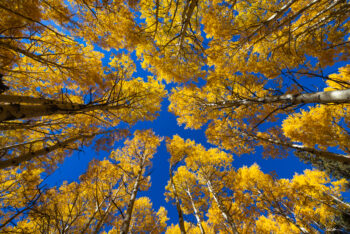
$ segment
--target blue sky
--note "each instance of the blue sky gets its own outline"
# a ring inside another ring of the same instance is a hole
[[[178,223],[176,207],[171,204],[166,202],[164,194],[166,185],[169,178],[168,173],[170,155],[166,149],[165,140],[158,149],[157,153],[154,157],[151,178],[152,185],[148,191],[139,193],[138,196],[148,196],[153,203],[154,210],[158,210],[161,205],[167,209],[169,219],[168,224]],[[162,109],[158,118],[155,121],[139,122],[132,128],[132,132],[138,129],[152,129],[157,135],[165,137],[166,136],[171,137],[176,134],[185,139],[191,139],[207,148],[216,147],[206,142],[204,131],[206,129],[195,130],[185,129],[177,124],[175,115],[166,111],[170,101],[164,99],[162,103]],[[311,167],[299,161],[300,160],[292,155],[283,159],[263,159],[261,155],[261,149],[258,149],[256,153],[252,155],[243,155],[240,157],[233,155],[234,159],[233,164],[235,168],[239,168],[245,165],[249,166],[255,163],[257,163],[265,173],[275,172],[281,178],[290,178],[296,173],[302,173],[304,169]],[[60,186],[63,181],[78,181],[79,176],[86,171],[89,162],[93,159],[103,159],[108,157],[109,152],[100,152],[97,154],[92,148],[84,147],[83,151],[75,153],[72,157],[66,158],[63,164],[47,179],[46,183],[50,186]],[[115,143],[115,148],[123,145],[123,140]]]
[[[169,218],[168,225],[178,222],[176,207],[171,204],[166,202],[164,194],[166,185],[169,178],[168,174],[169,166],[168,162],[170,155],[166,150],[165,141],[163,141],[157,153],[154,157],[151,178],[152,185],[148,191],[144,192],[139,192],[138,197],[143,196],[147,196],[152,200],[154,210],[158,210],[161,205],[167,209]],[[171,137],[176,134],[185,139],[191,139],[207,148],[216,147],[208,143],[205,136],[205,126],[198,130],[194,130],[186,129],[182,126],[177,126],[176,116],[167,111],[169,102],[165,97],[162,103],[162,108],[157,119],[153,121],[139,122],[131,128],[131,132],[142,129],[153,129],[157,136],[166,137]],[[262,148],[258,147],[255,153],[251,155],[243,155],[240,157],[233,155],[234,160],[233,165],[237,169],[245,165],[248,166],[257,163],[265,173],[276,173],[279,178],[292,178],[295,173],[301,173],[306,169],[311,169],[310,165],[305,164],[291,154],[287,157],[282,159],[275,159],[269,158],[265,160],[262,156]],[[78,181],[79,176],[85,172],[91,159],[103,159],[108,157],[109,152],[102,152],[96,153],[92,148],[84,147],[82,151],[74,153],[72,157],[66,158],[63,164],[45,181],[48,186],[60,186],[63,181]],[[141,77],[145,78],[152,74],[142,69],[140,65],[140,61],[136,61],[136,57],[133,53],[132,56],[136,63],[137,71],[134,77]],[[345,63],[340,63],[325,70],[325,74],[337,72],[338,67],[345,66]],[[324,83],[320,80],[316,84],[311,78],[308,85],[314,86],[320,90],[324,87]],[[104,65],[108,65],[110,52],[104,51],[96,47],[96,50],[103,52],[107,55],[103,61]],[[123,146],[123,140],[115,143],[115,148]],[[169,92],[175,84],[167,84],[166,88]],[[115,54],[119,53],[112,49]],[[314,62],[312,58],[309,59]]]

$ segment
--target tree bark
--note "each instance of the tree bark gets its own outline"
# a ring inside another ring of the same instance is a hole
[[[287,94],[276,96],[265,97],[255,98],[250,98],[235,100],[231,100],[220,102],[204,104],[207,106],[210,106],[221,109],[222,108],[227,108],[240,106],[245,105],[263,104],[272,103],[277,103],[289,105],[295,105],[305,103],[325,104],[329,104],[333,103],[335,104],[350,103],[350,89],[346,89],[342,90],[338,90],[320,92],[301,94]]]
[[[117,104],[113,105],[112,103],[94,104],[80,104],[63,102],[52,100],[39,98],[27,97],[23,97],[11,95],[0,95],[0,122],[12,120],[31,118],[51,115],[56,114],[63,114],[72,115],[90,111],[99,110],[115,110],[126,107],[125,99],[122,104]]]
[[[207,180],[207,186],[209,191],[213,197],[215,202],[220,210],[222,214],[222,215],[226,221],[230,226],[232,231],[234,234],[238,234],[239,233],[235,224],[231,216],[224,205],[223,205],[221,201],[218,197],[215,191],[213,190],[212,185],[210,180]]]
[[[292,149],[308,152],[327,159],[344,163],[350,164],[350,155],[344,155],[326,151],[322,151],[314,148],[308,147],[287,142],[283,142],[278,140],[256,136],[252,134],[246,134],[253,138],[257,140],[261,140],[267,142],[284,147],[286,147]]]
[[[114,105],[100,104],[96,105],[84,104],[45,104],[35,105],[13,104],[0,104],[0,122],[5,121],[21,119],[32,118],[36,117],[47,116],[55,114],[61,114],[72,115],[90,111],[99,110],[115,110],[124,107],[124,105]]]
[[[186,234],[186,230],[185,229],[183,213],[181,207],[179,199],[176,188],[174,183],[173,176],[173,172],[171,167],[170,166],[169,172],[171,185],[173,190],[173,193],[175,197],[175,201],[178,214],[179,221],[179,225],[181,233],[182,234]]]
[[[142,165],[138,174],[137,177],[137,178],[133,187],[133,188],[129,202],[127,208],[126,212],[121,228],[120,234],[127,234],[129,230],[131,220],[132,216],[133,207],[136,200],[136,198],[139,188],[142,177],[143,171]]]
[[[201,232],[201,234],[205,234],[205,232],[201,222],[201,217],[200,219],[199,213],[196,207],[191,194],[188,188],[186,191],[187,194],[190,199],[193,211],[194,211],[194,214]]]

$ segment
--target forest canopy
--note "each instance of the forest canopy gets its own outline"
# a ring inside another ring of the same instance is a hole
[[[183,0],[15,0],[0,0],[0,233],[230,233],[350,233],[350,202],[349,198],[350,160],[350,1],[346,0]],[[64,179],[56,186],[45,183],[47,179],[66,163],[65,159],[78,153],[82,159],[101,152],[106,158],[94,157],[83,174],[70,183]],[[279,168],[278,159],[299,158],[305,165],[296,169],[290,165],[293,176],[285,179],[255,163],[244,162],[234,166],[234,161],[242,158],[265,159],[274,167]],[[162,122],[156,119],[169,114],[175,117],[181,130],[171,135],[160,134],[154,130],[157,124],[171,129],[171,118]],[[147,195],[149,189],[163,195],[168,205],[155,208],[156,198]],[[167,159],[161,178],[153,178],[160,156]],[[151,121],[154,129],[137,128]],[[205,140],[193,141],[197,133],[205,135]],[[152,181],[161,181],[164,187],[152,187]],[[190,139],[183,138],[185,129],[191,129]]]

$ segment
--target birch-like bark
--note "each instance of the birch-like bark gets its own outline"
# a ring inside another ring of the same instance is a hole
[[[106,201],[106,196],[101,203],[100,201],[100,204],[96,205],[96,207],[88,222],[84,225],[84,227],[81,232],[81,234],[82,234],[86,233],[93,220],[93,218],[94,220],[96,215],[100,210],[100,209],[105,201]]]
[[[112,203],[113,205],[115,198],[116,200],[117,195],[121,189],[122,187],[120,186],[115,192],[114,196],[111,199],[110,203],[109,203],[107,208],[106,211],[105,211],[103,216],[99,221],[94,231],[94,234],[100,233],[99,232],[102,227],[104,223],[105,224],[106,219],[111,211],[110,210],[112,207]],[[83,234],[86,232],[80,232]],[[98,210],[99,209],[96,209],[96,213]]]
[[[239,234],[239,233],[235,224],[231,216],[224,205],[223,205],[221,201],[217,195],[217,193],[213,190],[212,185],[210,180],[207,180],[207,186],[209,191],[213,197],[214,200],[222,214],[222,215],[226,221],[230,226],[233,233],[235,234]]]
[[[105,222],[106,219],[109,213],[113,203],[116,198],[115,198],[121,189],[121,186],[118,188],[107,206],[107,208],[100,220],[99,220],[93,233],[96,234],[99,232]],[[102,202],[98,205],[94,211],[93,215],[92,215],[87,223],[86,222],[84,229],[79,233],[83,234],[87,233],[88,229],[92,222],[98,212],[100,212],[100,209],[105,201],[106,201],[107,197],[105,197]]]
[[[169,172],[171,185],[173,190],[173,192],[175,199],[176,206],[178,214],[179,221],[179,225],[181,233],[182,234],[186,234],[186,230],[185,229],[183,213],[181,207],[180,202],[176,188],[173,178],[173,172],[171,167],[170,166]]]
[[[285,219],[289,222],[297,227],[301,232],[301,233],[305,234],[310,233],[303,227],[302,227],[291,217],[281,208],[279,203],[277,202],[279,201],[272,203],[274,202],[271,202],[269,197],[268,197],[258,189],[257,192],[262,196],[265,201],[271,205],[272,209],[272,211],[279,215]],[[290,210],[288,206],[284,205],[285,209],[288,209],[291,214],[293,214],[294,217],[296,217],[295,213],[294,212]]]
[[[22,119],[53,115],[54,114],[63,114],[72,115],[90,111],[99,110],[116,110],[125,107],[123,104],[119,105],[98,104],[94,105],[90,104],[75,104],[71,103],[57,104],[37,104],[39,105],[28,104],[30,105],[18,103],[16,104],[0,104],[0,122],[4,121]]]
[[[105,221],[107,217],[110,212],[111,207],[111,203],[109,203],[107,208],[103,216],[99,221],[93,233],[94,234],[98,234],[100,231],[103,225],[104,223],[105,225]]]
[[[346,209],[349,209],[350,211],[350,204],[345,202],[341,200],[337,197],[333,195],[329,194],[327,194],[329,197],[338,203],[339,203],[344,206],[348,208]]]
[[[276,103],[291,105],[304,104],[302,103],[329,104],[333,103],[335,104],[350,103],[350,89],[345,89],[343,90],[339,90],[319,92],[302,94],[287,94],[276,96],[265,97],[257,98],[251,98],[236,100],[230,100],[221,102],[211,103],[204,104],[204,105],[220,109],[223,108],[238,107],[238,106],[259,104]]]
[[[120,234],[127,234],[129,230],[131,220],[132,216],[132,213],[134,205],[141,181],[143,172],[143,168],[142,165],[138,173],[137,178],[133,187],[133,188],[129,202],[127,208],[126,212],[121,228]]]
[[[264,27],[265,27],[270,23],[278,20],[276,19],[285,13],[285,12],[289,10],[289,8],[297,1],[295,0],[291,0],[286,3],[286,4],[279,8],[279,10],[277,11],[271,16],[266,20],[264,21],[262,21],[261,25],[252,32],[244,41],[245,42],[247,42],[255,35]]]
[[[199,217],[199,213],[197,209],[193,200],[193,198],[189,189],[187,189],[186,192],[188,196],[190,199],[193,211],[194,211],[194,214],[201,232],[201,234],[205,234],[204,228],[203,228],[200,216]]]
[[[315,4],[321,1],[322,0],[312,0],[312,1],[307,4],[307,5],[291,16],[285,17],[286,19],[277,24],[275,27],[277,29],[289,24],[298,17],[304,12],[310,8]],[[264,24],[267,25],[272,21],[277,21],[277,17],[284,15],[282,11],[281,13],[277,15],[276,13],[268,19],[268,21]],[[255,44],[261,41],[274,32],[274,30],[269,30],[267,34],[266,32],[263,36],[263,37],[258,38],[254,43]],[[282,7],[283,9],[288,11],[290,7],[295,1],[291,1]]]

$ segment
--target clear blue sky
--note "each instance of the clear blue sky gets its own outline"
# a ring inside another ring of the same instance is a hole
[[[139,193],[138,197],[143,196],[147,196],[152,200],[154,210],[158,210],[161,205],[167,209],[169,218],[168,225],[178,222],[176,207],[171,204],[166,202],[164,194],[166,185],[169,178],[168,173],[169,164],[168,163],[170,156],[166,150],[165,141],[163,141],[156,154],[153,160],[153,171],[151,175],[151,179],[152,185],[148,191]],[[205,135],[205,127],[199,130],[194,130],[186,129],[182,126],[178,126],[175,116],[167,111],[169,103],[168,99],[164,99],[162,103],[162,108],[158,118],[155,121],[139,122],[132,128],[132,132],[138,129],[152,129],[158,136],[165,137],[171,137],[176,134],[185,139],[190,139],[208,148],[216,146],[207,143]],[[269,173],[273,172],[277,174],[279,178],[292,178],[295,173],[302,173],[304,170],[312,167],[303,163],[299,159],[292,155],[282,159],[264,159],[261,154],[261,148],[257,148],[255,155],[244,155],[240,157],[233,155],[234,160],[233,164],[235,168],[239,168],[245,165],[249,166],[255,163],[257,163],[265,173]],[[85,147],[83,151],[75,153],[72,157],[67,158],[64,162],[46,181],[49,187],[54,186],[60,186],[63,181],[78,181],[79,176],[85,172],[89,162],[93,159],[103,159],[108,157],[109,152],[100,152],[98,155],[93,149]],[[140,67],[140,63],[136,61],[137,69],[136,77],[146,77],[152,74],[145,71]],[[345,62],[329,68],[325,72],[337,72],[338,67],[344,66]],[[123,140],[115,143],[115,148],[123,145]],[[170,91],[174,84],[167,84],[167,90]],[[325,85],[321,83],[316,83],[316,87],[321,88]],[[109,60],[105,58],[103,62],[106,66]],[[98,48],[95,49],[104,52]],[[135,56],[132,57],[136,60]]]
[[[153,208],[157,211],[161,205],[167,209],[169,218],[168,225],[178,222],[176,207],[171,204],[166,202],[164,197],[165,187],[169,178],[168,173],[170,155],[166,149],[165,140],[158,149],[158,151],[153,160],[153,171],[151,175],[151,179],[152,185],[148,191],[139,193],[138,196],[149,196],[153,204]],[[162,103],[162,110],[159,116],[155,121],[139,122],[132,128],[132,132],[138,129],[152,129],[157,135],[165,137],[166,136],[171,137],[176,134],[185,139],[190,139],[202,144],[207,148],[215,147],[207,142],[204,133],[205,129],[197,130],[184,129],[184,126],[177,126],[176,117],[167,111],[169,101],[165,98]],[[233,164],[235,168],[239,168],[244,165],[249,166],[256,162],[265,173],[275,171],[280,178],[290,178],[296,173],[302,173],[303,170],[311,167],[299,161],[296,157],[292,156],[282,159],[263,159],[261,155],[261,148],[253,155],[244,155],[240,157],[233,155],[234,159]],[[57,169],[55,173],[48,178],[46,182],[49,186],[58,186],[65,180],[69,182],[78,181],[79,176],[85,172],[90,161],[96,158],[101,160],[109,156],[109,152],[100,152],[98,155],[93,149],[85,147],[82,152],[76,152],[72,157],[66,158],[63,164]],[[115,144],[115,148],[123,145],[123,139]]]

